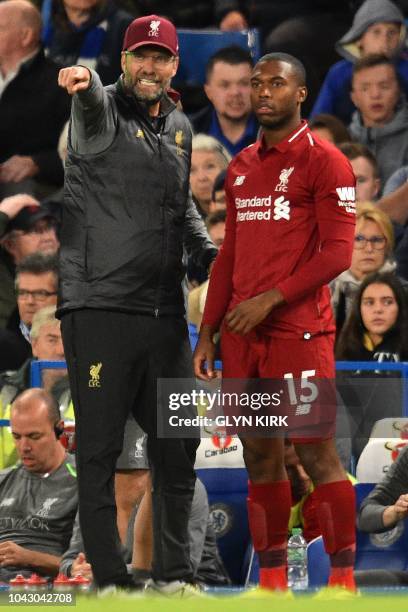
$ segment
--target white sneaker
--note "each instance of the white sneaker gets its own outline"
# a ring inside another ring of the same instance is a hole
[[[159,595],[167,597],[183,598],[198,597],[202,597],[205,596],[199,586],[181,581],[178,580],[169,582],[157,581],[150,579],[147,583],[145,589],[147,594],[155,595]]]

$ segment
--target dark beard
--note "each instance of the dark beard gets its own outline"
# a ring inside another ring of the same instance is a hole
[[[153,106],[163,98],[164,92],[165,91],[161,90],[157,93],[157,95],[152,98],[138,93],[138,92],[133,89],[132,88],[132,92],[134,96],[138,101],[147,106]]]

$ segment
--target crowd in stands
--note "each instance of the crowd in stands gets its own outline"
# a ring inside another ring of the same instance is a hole
[[[262,52],[277,51],[292,53],[304,62],[310,80],[309,98],[304,107],[313,134],[339,148],[349,160],[356,178],[356,224],[352,265],[330,284],[337,333],[336,358],[340,361],[395,362],[408,361],[408,46],[407,35],[408,1],[358,0],[335,4],[322,0],[257,1],[231,0],[161,2],[149,0],[44,0],[38,5],[27,0],[0,1],[0,419],[11,419],[11,428],[0,428],[0,516],[2,523],[15,512],[49,522],[49,540],[29,526],[18,534],[0,530],[0,580],[34,570],[51,577],[61,568],[68,574],[93,575],[85,557],[76,517],[77,507],[74,460],[61,447],[63,420],[73,422],[74,416],[66,370],[48,370],[43,379],[44,391],[30,390],[30,367],[33,360],[65,360],[59,322],[55,317],[58,282],[58,240],[70,98],[57,83],[59,67],[79,64],[95,69],[106,86],[121,77],[120,54],[125,29],[135,16],[150,14],[165,15],[179,28],[215,28],[224,33],[259,28]],[[251,72],[255,61],[248,49],[229,44],[209,57],[201,90],[205,105],[189,115],[193,135],[190,186],[195,209],[191,224],[203,219],[207,230],[196,239],[185,236],[187,319],[195,332],[201,325],[212,262],[224,240],[227,203],[223,184],[231,157],[263,136],[250,106]],[[381,418],[402,416],[400,373],[374,369],[368,373],[357,370],[339,375],[339,390],[348,421],[353,457],[357,460],[368,441],[373,424]],[[117,466],[118,527],[134,573],[144,580],[151,563],[151,515],[147,463],[129,463],[122,455]],[[190,525],[192,562],[202,583],[226,586],[230,581],[217,550],[205,488],[198,480]],[[401,468],[407,461],[405,451],[385,479],[363,504],[358,523],[363,530],[382,531],[408,515],[408,483]],[[285,464],[292,483],[293,507],[291,525],[303,524],[308,541],[319,534],[310,482],[288,441]],[[130,422],[127,427],[128,444],[143,456],[143,432]],[[20,488],[31,486],[36,506],[30,507]],[[40,487],[37,477],[51,474]],[[384,379],[392,379],[393,386],[383,386]],[[189,102],[180,101],[188,113]]]

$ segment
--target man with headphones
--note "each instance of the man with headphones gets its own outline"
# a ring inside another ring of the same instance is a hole
[[[29,577],[34,572],[51,578],[57,574],[61,557],[69,545],[78,505],[76,471],[71,459],[59,441],[63,428],[58,406],[52,396],[45,389],[33,388],[23,392],[14,401],[11,407],[10,422],[13,439],[20,462],[16,467],[0,471],[0,581],[8,581],[19,573]]]

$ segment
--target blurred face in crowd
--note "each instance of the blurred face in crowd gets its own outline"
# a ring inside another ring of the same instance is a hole
[[[395,325],[398,317],[399,307],[394,293],[392,289],[389,285],[381,283],[372,283],[364,291],[361,298],[361,304],[360,308],[362,321],[374,344],[378,344],[382,340],[384,335]]]
[[[384,64],[363,69],[357,72],[353,77],[353,81],[351,97],[355,105],[359,110],[362,116],[363,122],[366,127],[379,127],[383,126],[393,118],[398,100],[400,95],[400,91],[396,75],[395,70],[392,66]]]
[[[379,270],[385,262],[387,242],[386,237],[377,223],[371,220],[361,219],[356,223],[356,228],[352,258],[350,270],[353,275],[356,279],[360,280],[369,274]]]
[[[28,409],[21,410],[16,407],[11,409],[11,414],[10,423],[15,445],[20,459],[26,469],[31,472],[40,474],[44,474],[56,468],[64,455],[64,450],[55,435],[54,429],[54,425],[50,420],[45,402],[38,399],[32,402]]]
[[[21,320],[27,325],[31,326],[34,314],[41,308],[47,306],[56,305],[57,299],[57,280],[53,272],[48,272],[41,274],[34,274],[26,272],[21,272],[17,278],[17,302]]]
[[[350,161],[356,180],[356,200],[361,202],[364,201],[370,201],[375,199],[380,189],[380,179],[376,177],[374,167],[366,157],[360,156]]]
[[[68,18],[71,23],[78,27],[84,23],[88,20],[91,14],[93,8],[97,5],[101,4],[101,0],[63,0],[65,10]]]
[[[210,203],[209,208],[210,213],[215,212],[219,210],[225,210],[226,208],[226,198],[225,191],[226,190],[222,189],[220,190],[216,190],[214,194],[214,198],[212,198]]]
[[[322,126],[318,126],[316,127],[312,127],[311,130],[314,133],[321,139],[329,142],[333,144],[335,144],[334,138],[332,132],[327,128]]]
[[[222,244],[224,240],[225,234],[225,222],[220,222],[216,224],[209,227],[208,232],[211,239],[214,244],[219,248]]]
[[[204,85],[205,93],[220,117],[233,122],[240,122],[245,121],[251,112],[250,101],[250,80],[252,69],[249,63],[244,63],[233,65],[219,61],[214,64],[211,74],[208,77],[207,83]]]
[[[200,150],[193,151],[191,159],[190,182],[190,186],[193,194],[204,212],[208,213],[209,209],[209,205],[211,201],[214,182],[219,173],[224,169],[225,163],[223,164],[219,154],[217,152]]]
[[[377,54],[383,54],[391,58],[396,52],[400,44],[400,24],[396,23],[381,22],[370,25],[361,37],[359,41],[359,45],[362,55]]]
[[[52,321],[43,324],[40,328],[37,337],[32,338],[32,351],[35,358],[43,360],[56,361],[64,360],[65,359],[59,320],[52,323]]]
[[[6,238],[3,245],[12,256],[16,264],[23,260],[27,256],[37,252],[41,252],[47,254],[52,254],[56,253],[59,247],[59,242],[56,233],[56,224],[54,220],[45,218],[37,221],[29,231],[14,230]]]
[[[122,53],[121,60],[121,64],[126,88],[140,101],[148,105],[150,109],[154,108],[154,112],[158,111],[160,101],[165,91],[169,89],[172,77],[176,74],[178,65],[178,58],[162,47],[154,45],[144,45],[132,51],[126,51]]]

